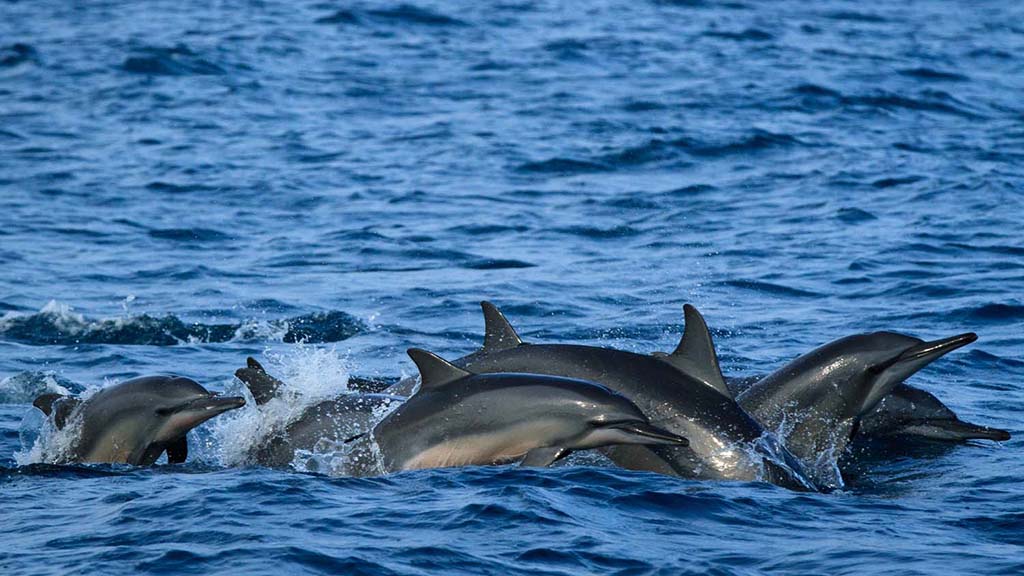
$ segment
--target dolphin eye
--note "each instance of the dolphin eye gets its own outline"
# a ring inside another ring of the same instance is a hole
[[[174,412],[171,408],[164,407],[163,407],[155,409],[155,413],[160,416],[167,416]]]

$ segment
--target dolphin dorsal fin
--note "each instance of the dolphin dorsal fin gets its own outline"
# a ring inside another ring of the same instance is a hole
[[[439,387],[471,375],[471,373],[456,366],[436,355],[423,349],[415,348],[410,348],[407,352],[416,365],[421,375],[420,391]]]
[[[49,393],[38,396],[33,402],[33,406],[39,409],[48,416],[52,415],[54,423],[57,429],[62,429],[73,411],[81,402],[79,399],[69,396],[53,393]]]
[[[35,398],[32,405],[48,416],[52,413],[54,403],[61,399],[67,397],[63,395],[55,393],[46,393],[48,394],[43,394]]]
[[[495,305],[488,301],[482,301],[481,305],[485,321],[485,332],[483,348],[482,352],[495,352],[518,347],[522,342],[520,338],[505,316]]]
[[[698,310],[690,304],[685,304],[684,309],[684,316],[685,326],[683,335],[676,349],[671,354],[655,353],[657,357],[730,398],[734,397],[728,388],[723,378],[710,332],[704,319]]]
[[[257,405],[261,405],[265,404],[274,398],[283,384],[283,382],[268,374],[262,365],[252,357],[247,357],[247,367],[239,369],[235,372],[235,376],[246,385],[253,397]]]

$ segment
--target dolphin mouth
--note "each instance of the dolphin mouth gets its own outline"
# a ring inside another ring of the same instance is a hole
[[[978,339],[977,334],[970,332],[946,338],[922,343],[911,347],[903,352],[896,360],[897,363],[924,360],[928,363],[954,350],[972,343]]]
[[[165,410],[166,413],[194,412],[204,413],[209,413],[211,417],[215,415],[235,409],[240,408],[245,405],[245,401],[244,397],[238,396],[223,396],[213,393],[208,396],[197,398]]]
[[[680,446],[689,446],[689,442],[686,438],[644,422],[623,422],[625,423],[615,424],[609,427],[629,433],[629,434],[659,441],[650,443],[654,444],[668,444]]]

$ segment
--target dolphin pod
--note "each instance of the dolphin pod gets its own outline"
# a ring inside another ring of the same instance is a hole
[[[490,302],[481,302],[485,321],[483,346],[475,352],[449,362],[421,349],[408,351],[420,372],[420,380],[350,379],[354,393],[341,394],[288,413],[288,421],[251,443],[248,461],[273,468],[293,465],[298,454],[325,446],[342,447],[354,463],[346,473],[365,475],[424,468],[512,463],[545,467],[578,450],[598,449],[618,466],[694,479],[764,481],[797,490],[829,490],[843,485],[838,461],[854,438],[959,441],[971,439],[1007,440],[1010,432],[965,422],[934,396],[903,381],[940,357],[977,339],[971,332],[931,342],[891,331],[860,334],[829,342],[761,378],[724,379],[710,331],[702,315],[691,305],[684,306],[685,328],[677,348],[670,353],[639,354],[610,348],[566,344],[524,343],[503,314]],[[57,431],[76,429],[75,442],[62,447],[55,462],[109,462],[148,466],[166,452],[170,463],[184,462],[188,453],[187,432],[212,417],[244,405],[244,398],[213,395],[193,380],[177,377],[142,377],[112,386],[83,399],[46,393],[34,401]],[[251,358],[235,375],[250,391],[257,411],[285,395],[287,387]]]
[[[119,463],[137,465],[151,465],[166,451],[169,463],[184,462],[188,454],[187,432],[215,416],[244,405],[244,398],[218,395],[210,392],[191,379],[173,376],[153,376],[133,379],[102,389],[85,400],[56,394],[43,394],[32,403],[47,415],[57,430],[78,427],[72,446],[54,457],[57,463],[87,462],[92,463]]]

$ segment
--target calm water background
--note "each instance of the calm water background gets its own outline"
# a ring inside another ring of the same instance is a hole
[[[1004,573],[1024,571],[1024,352],[1024,8],[1013,2],[428,2],[173,2],[4,2],[0,4],[0,374],[0,571],[6,574],[191,573],[511,574]],[[735,377],[765,372],[825,341],[856,332],[890,328],[931,339],[973,329],[981,339],[912,378],[967,418],[1013,431],[1013,441],[916,450],[861,462],[843,493],[807,496],[760,484],[694,482],[601,468],[443,470],[358,480],[225,466],[215,428],[200,430],[187,466],[138,469],[15,466],[23,417],[46,372],[70,389],[153,372],[178,372],[223,390],[248,353],[271,359],[277,369],[344,385],[344,373],[396,375],[413,371],[403,349],[415,344],[453,358],[477,347],[483,323],[476,303],[486,297],[502,306],[527,340],[611,345],[644,352],[670,349],[678,337],[683,302],[698,304],[714,329],[725,370]]]

